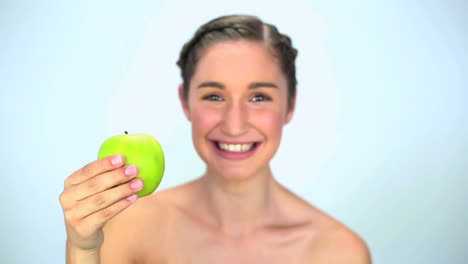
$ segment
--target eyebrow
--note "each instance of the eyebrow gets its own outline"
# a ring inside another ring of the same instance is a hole
[[[268,82],[252,82],[248,87],[248,89],[254,89],[262,87],[273,88],[278,88],[278,86],[276,84]],[[226,87],[221,83],[213,81],[207,81],[209,82],[204,82],[198,85],[198,88],[211,87],[220,89],[224,89]]]

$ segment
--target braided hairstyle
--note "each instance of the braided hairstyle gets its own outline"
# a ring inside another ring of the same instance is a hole
[[[210,46],[216,43],[224,41],[243,40],[257,41],[265,43],[272,53],[278,60],[281,69],[286,78],[288,86],[288,107],[291,108],[296,94],[296,89],[297,83],[295,69],[295,60],[297,55],[297,51],[292,45],[291,39],[287,35],[280,33],[274,25],[265,23],[255,16],[239,15],[229,15],[220,17],[210,21],[199,28],[191,39],[183,47],[177,64],[181,70],[183,82],[183,95],[187,101],[189,89],[189,85],[195,71],[197,63],[204,51]]]

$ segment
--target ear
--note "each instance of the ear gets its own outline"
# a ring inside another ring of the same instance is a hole
[[[178,93],[179,99],[180,101],[185,115],[188,120],[191,121],[190,117],[190,113],[188,105],[188,99],[185,99],[184,94],[184,90],[183,83],[179,85],[178,89]]]
[[[286,125],[287,124],[291,121],[294,114],[296,102],[296,98],[295,97],[291,100],[291,104],[286,115],[284,124]]]

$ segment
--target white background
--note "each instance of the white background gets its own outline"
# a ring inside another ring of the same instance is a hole
[[[296,114],[291,124],[285,128],[282,144],[272,164],[277,179],[305,199],[342,221],[362,236],[368,242],[375,263],[466,263],[468,208],[467,190],[468,148],[467,86],[468,82],[467,2],[461,1],[241,1],[211,1],[4,1],[0,2],[1,174],[0,263],[64,263],[66,234],[58,197],[63,187],[63,180],[75,170],[96,158],[99,146],[106,138],[123,132],[152,134],[162,143],[166,156],[166,171],[160,189],[171,187],[199,176],[204,168],[191,143],[190,124],[183,116],[177,97],[177,87],[181,80],[176,63],[181,47],[201,24],[221,15],[236,13],[254,14],[289,34],[299,51],[297,62],[298,98]]]

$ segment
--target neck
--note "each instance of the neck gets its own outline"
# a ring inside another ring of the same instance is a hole
[[[214,216],[216,225],[220,228],[223,233],[234,236],[241,236],[247,233],[251,233],[259,223],[261,219],[260,216],[268,216],[271,209],[272,191],[275,185],[270,168],[269,167],[256,175],[251,175],[249,178],[240,180],[227,180],[213,174],[208,171],[201,179],[202,191],[206,199],[207,209],[210,215]]]

